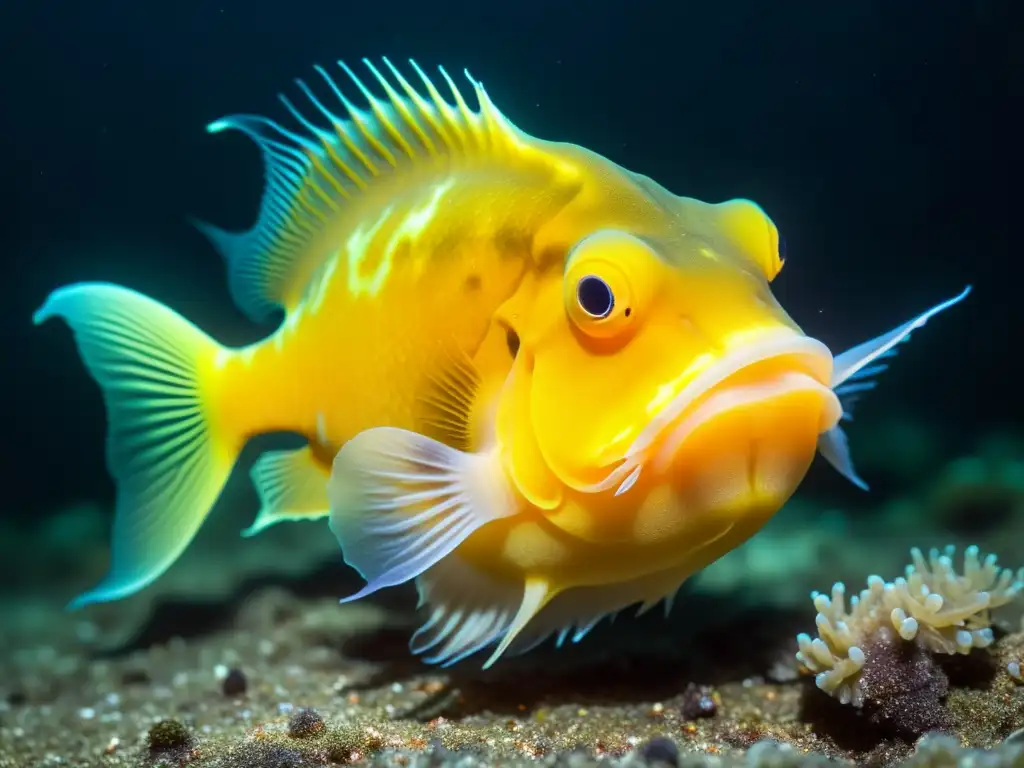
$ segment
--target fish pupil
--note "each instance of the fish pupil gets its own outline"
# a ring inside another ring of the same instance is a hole
[[[598,277],[591,275],[582,278],[579,282],[577,288],[577,299],[582,309],[588,314],[596,318],[604,318],[610,314],[614,306],[614,296],[611,289],[605,281]]]

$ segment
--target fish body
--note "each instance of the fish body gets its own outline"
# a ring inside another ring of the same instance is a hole
[[[84,361],[104,393],[109,422],[108,465],[118,485],[111,567],[104,580],[72,605],[122,598],[153,582],[182,553],[213,506],[247,439],[266,432],[291,431],[306,437],[307,447],[261,455],[252,472],[262,505],[248,535],[283,520],[328,518],[345,557],[368,581],[352,599],[413,580],[430,615],[411,643],[429,661],[448,664],[490,647],[489,665],[506,652],[527,650],[551,635],[579,641],[600,618],[639,602],[641,612],[672,596],[686,578],[752,536],[796,490],[817,451],[859,486],[839,422],[908,333],[967,292],[838,357],[801,330],[773,298],[768,285],[782,267],[777,228],[760,208],[746,199],[713,204],[681,196],[580,146],[535,139],[513,125],[470,78],[479,108],[473,112],[449,77],[452,105],[414,64],[423,86],[418,91],[385,59],[390,79],[365,62],[387,98],[378,98],[345,66],[369,108],[355,107],[324,70],[318,69],[345,118],[300,84],[320,124],[285,100],[301,131],[250,115],[213,122],[211,133],[235,128],[252,136],[262,151],[268,181],[256,225],[242,234],[199,224],[227,259],[232,296],[254,320],[283,310],[283,323],[268,338],[248,347],[227,349],[160,303],[122,287],[88,282],[55,290],[35,318],[62,317],[73,329]]]

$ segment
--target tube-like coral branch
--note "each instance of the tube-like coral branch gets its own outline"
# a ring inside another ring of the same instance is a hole
[[[963,573],[958,574],[953,565],[955,547],[949,546],[942,552],[932,548],[927,560],[919,548],[911,549],[912,563],[907,566],[904,577],[886,583],[880,576],[869,576],[866,588],[847,602],[843,583],[834,584],[830,597],[816,592],[811,595],[816,609],[817,639],[805,633],[799,634],[797,660],[815,675],[818,687],[843,702],[859,706],[864,702],[858,679],[867,660],[863,647],[869,639],[915,642],[928,652],[946,654],[967,654],[974,648],[985,648],[993,642],[990,611],[1010,602],[1024,589],[1024,567],[1015,574],[1011,570],[998,568],[995,554],[981,558],[977,546],[968,547],[964,553]]]

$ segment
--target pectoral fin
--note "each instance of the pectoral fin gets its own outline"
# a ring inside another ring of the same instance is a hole
[[[415,654],[422,654],[426,663],[450,666],[485,648],[494,646],[495,650],[484,664],[484,668],[491,666],[504,654],[512,652],[518,647],[535,642],[534,620],[559,592],[544,580],[534,577],[523,581],[498,579],[461,560],[457,554],[437,564],[417,580],[421,604],[430,607],[430,618],[415,632],[409,647]]]
[[[908,340],[913,331],[924,326],[931,317],[963,300],[971,292],[971,286],[967,286],[959,295],[938,304],[904,324],[878,337],[858,345],[835,357],[831,385],[843,407],[843,418],[850,421],[853,404],[862,393],[871,389],[877,384],[872,378],[887,369],[887,364],[878,362],[897,355],[897,345]],[[819,438],[818,447],[823,457],[841,474],[863,490],[868,490],[867,484],[857,475],[850,453],[846,436],[838,423]]]
[[[516,514],[517,503],[505,479],[496,448],[479,453],[464,453],[418,433],[391,427],[379,427],[362,432],[347,443],[336,455],[328,488],[331,510],[330,527],[339,541],[346,563],[357,569],[368,582],[364,588],[341,602],[356,600],[382,588],[397,585],[413,579],[454,551],[468,536],[489,522]]]

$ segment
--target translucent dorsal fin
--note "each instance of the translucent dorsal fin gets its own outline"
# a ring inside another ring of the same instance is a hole
[[[422,82],[424,93],[420,94],[386,58],[382,62],[392,78],[390,82],[372,62],[362,59],[372,77],[386,93],[386,99],[377,98],[345,63],[337,62],[365,101],[367,109],[358,108],[343,93],[329,73],[321,67],[314,67],[345,116],[330,110],[301,79],[296,84],[324,126],[312,122],[284,95],[278,96],[302,129],[295,132],[268,118],[255,115],[235,115],[212,122],[207,129],[211,134],[233,129],[245,133],[259,145],[265,165],[265,184],[258,220],[248,232],[228,232],[205,222],[194,222],[227,260],[230,292],[237,305],[253,320],[264,321],[275,309],[291,310],[300,302],[307,284],[325,256],[309,247],[327,221],[340,212],[346,203],[383,177],[430,162],[441,168],[463,159],[519,148],[522,135],[495,107],[480,84],[465,72],[478,100],[478,110],[473,112],[444,68],[438,68],[456,103],[450,105],[415,62],[409,62]]]

